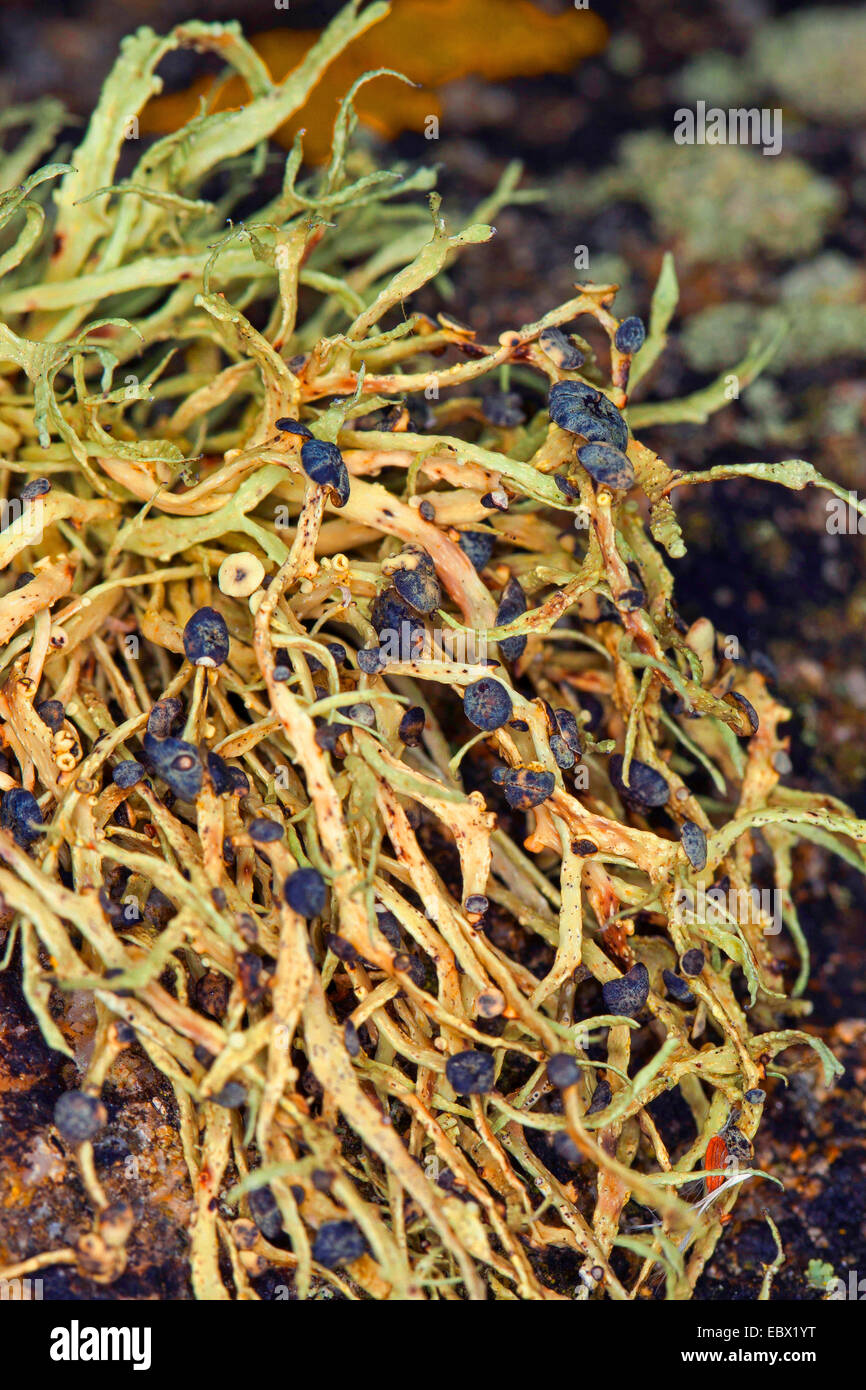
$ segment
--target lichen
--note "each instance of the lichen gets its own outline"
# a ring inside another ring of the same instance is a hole
[[[682,330],[681,343],[687,362],[698,371],[719,371],[743,354],[756,333],[764,334],[781,318],[785,326],[779,345],[766,370],[777,376],[794,367],[810,367],[847,357],[856,360],[866,357],[866,315],[863,308],[864,278],[860,270],[850,259],[834,252],[828,252],[792,270],[778,280],[778,305],[771,307],[752,302],[737,302],[709,306],[688,317]]]
[[[754,149],[736,145],[680,145],[662,132],[646,131],[624,137],[616,166],[588,181],[587,197],[596,205],[618,197],[637,200],[649,209],[658,235],[676,244],[678,254],[690,261],[728,264],[753,254],[786,260],[814,253],[841,210],[842,196],[832,182],[815,174],[804,161],[785,152],[769,159]]]
[[[866,16],[859,9],[829,6],[802,11],[762,24],[745,53],[714,51],[698,55],[677,72],[671,83],[677,97],[690,103],[701,99],[710,104],[726,107],[751,106],[773,101],[784,104],[786,119],[798,130],[804,119],[827,126],[855,127],[866,113]]]
[[[488,343],[449,316],[411,311],[459,254],[479,255],[516,171],[475,218],[450,231],[428,170],[379,171],[352,148],[354,90],[339,108],[328,167],[306,177],[299,142],[270,183],[267,141],[304,103],[326,65],[385,9],[346,7],[286,81],[275,86],[236,26],[185,23],[163,38],[144,28],[128,38],[71,162],[27,171],[45,153],[44,134],[10,156],[20,182],[3,197],[0,448],[21,515],[0,531],[3,765],[0,870],[5,952],[50,1048],[73,1058],[67,1010],[91,995],[97,1027],[74,1107],[92,1127],[104,1122],[100,1091],[123,1050],[138,1047],[171,1085],[195,1210],[188,1235],[191,1284],[200,1299],[255,1298],[258,1275],[285,1268],[302,1298],[319,1278],[348,1298],[562,1298],[546,1257],[566,1253],[577,1297],[635,1298],[659,1271],[669,1298],[689,1297],[744,1182],[763,1179],[749,1158],[769,1085],[792,1047],[810,1046],[830,1079],[840,1068],[823,1043],[793,1024],[807,1016],[808,953],[791,894],[793,848],[810,838],[863,868],[866,827],[839,800],[783,785],[786,711],[732,635],[677,620],[669,559],[685,553],[673,499],[680,488],[737,477],[846,495],[802,459],[674,472],[634,432],[656,421],[699,423],[728,402],[722,380],[681,401],[628,401],[664,350],[678,295],[673,260],[665,258],[644,343],[635,357],[618,349],[614,285],[576,285],[574,297]],[[118,173],[129,121],[157,88],[156,65],[177,46],[220,53],[243,76],[250,98],[234,111],[198,115]],[[134,1210],[107,1200],[90,1138],[72,1145],[93,1218],[85,1236],[0,1271],[8,1279],[61,1263],[106,1286],[123,1277]],[[563,382],[624,446],[620,493],[592,481],[570,422],[552,423],[546,393]],[[759,832],[774,867],[779,918],[753,895],[752,861]],[[777,928],[793,941],[798,973],[783,981],[770,948]],[[651,1105],[675,1089],[690,1120],[683,1137]],[[752,345],[738,369],[747,384],[767,362],[773,343]],[[773,202],[758,245],[780,249],[784,222]],[[708,245],[668,186],[693,252]],[[707,1151],[737,1160],[737,1172],[705,1171]],[[830,216],[829,199],[808,182],[814,219]],[[795,162],[785,162],[781,187],[805,185]],[[722,184],[744,169],[739,154],[723,162]],[[577,322],[604,351],[563,333]],[[409,650],[389,644],[405,618]]]
[[[866,15],[861,9],[823,6],[786,16],[762,26],[751,46],[748,61],[758,80],[796,112],[828,124],[857,125],[866,114]]]

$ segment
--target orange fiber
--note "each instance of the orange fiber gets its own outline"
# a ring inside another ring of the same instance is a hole
[[[717,1134],[710,1141],[707,1147],[704,1167],[708,1170],[724,1168],[728,1153],[727,1147],[724,1138]],[[721,1187],[725,1180],[723,1176],[708,1176],[705,1181],[707,1195]]]

